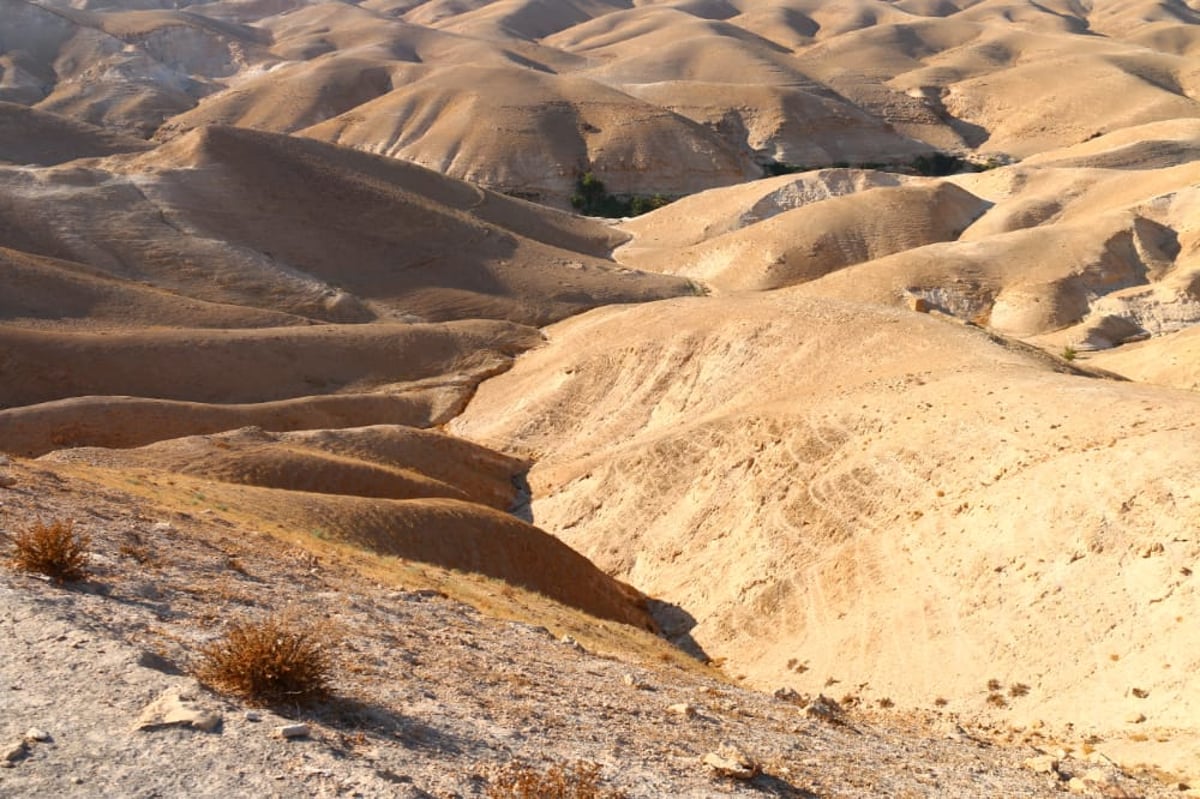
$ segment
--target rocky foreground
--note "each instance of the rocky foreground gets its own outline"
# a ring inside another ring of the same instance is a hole
[[[67,463],[9,461],[0,495],[0,530],[6,537],[36,519],[71,518],[93,539],[90,577],[64,587],[5,566],[0,572],[0,747],[0,793],[11,796],[485,796],[500,765],[517,763],[542,771],[557,763],[599,763],[604,786],[637,797],[694,796],[858,797],[863,796],[1053,796],[1065,790],[1087,796],[1179,796],[1183,786],[1109,761],[1101,744],[1068,752],[1039,730],[976,725],[947,713],[908,711],[858,702],[854,686],[830,685],[830,698],[801,695],[784,685],[773,695],[746,690],[646,633],[618,623],[597,621],[532,593],[476,577],[363,554],[301,532],[251,530],[226,508],[174,504],[165,482],[158,502],[147,500],[149,481],[131,473],[87,473]],[[189,676],[198,649],[234,620],[277,611],[328,630],[335,645],[334,699],[313,707],[256,708],[204,688]]]

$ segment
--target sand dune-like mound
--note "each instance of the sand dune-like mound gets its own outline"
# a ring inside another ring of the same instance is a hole
[[[570,75],[556,76],[514,65],[506,69],[461,65],[419,73],[391,92],[348,113],[302,131],[302,135],[421,163],[440,172],[565,208],[581,174],[593,171],[613,193],[678,195],[742,181],[761,173],[738,149],[704,126],[592,80]]]
[[[143,446],[160,440],[220,432],[250,426],[276,431],[355,427],[364,425],[395,424],[424,428],[446,423],[462,409],[482,374],[473,374],[447,377],[428,385],[390,387],[387,393],[348,394],[309,396],[271,402],[214,404],[118,396],[83,396],[0,410],[0,451],[31,457],[66,447],[130,448]]]
[[[274,311],[193,300],[130,281],[123,281],[81,265],[32,255],[0,247],[0,321],[30,325],[41,323],[63,326],[75,322],[90,329],[101,327],[140,327],[145,326],[234,328],[287,326],[307,323],[305,319]]]
[[[407,164],[321,143],[250,131],[219,128],[201,130],[137,157],[90,166],[68,166],[44,171],[0,170],[0,245],[83,264],[120,278],[146,281],[175,293],[212,303],[245,305],[338,322],[361,322],[380,317],[439,319],[488,316],[538,324],[607,302],[638,301],[692,292],[686,280],[631,272],[597,256],[617,240],[606,227],[492,194]]]
[[[899,186],[917,179],[883,172],[839,169],[818,171],[759,180],[733,187],[712,190],[681,199],[664,208],[624,222],[619,227],[632,235],[632,239],[616,252],[622,260],[636,261],[640,250],[675,250],[704,242],[805,205],[874,188]]]
[[[20,165],[51,165],[80,158],[104,156],[147,149],[148,145],[138,139],[116,133],[69,118],[10,102],[0,102],[0,161]]]
[[[481,321],[467,321],[441,324],[322,326],[236,330],[147,330],[125,333],[68,333],[0,327],[0,359],[6,378],[0,389],[0,407],[13,407],[84,395],[126,395],[207,403],[252,403],[381,386],[437,376],[457,368],[494,369],[519,352],[541,342],[536,330],[509,323]]]
[[[1198,600],[1189,565],[1198,554],[1186,530],[1198,507],[1185,485],[1198,464],[1194,418],[1200,399],[1194,394],[1065,374],[1035,350],[999,344],[980,331],[917,314],[801,298],[794,291],[595,311],[551,328],[551,345],[524,357],[514,370],[485,384],[453,430],[492,446],[539,453],[530,475],[535,522],[650,594],[679,605],[697,621],[689,633],[709,654],[758,685],[795,684],[816,692],[837,683],[909,703],[945,699],[956,707],[1005,713],[1011,719],[1071,720],[1117,744],[1129,713],[1141,710],[1160,730],[1189,724],[1198,700],[1178,653]],[[1028,692],[988,703],[990,681],[1028,686]]]
[[[718,288],[733,290],[768,290],[807,281],[848,266],[939,241],[953,240],[986,210],[986,202],[968,192],[947,183],[876,189],[802,206],[680,251],[668,249],[622,255],[634,265],[682,274],[705,281]]]
[[[532,589],[592,615],[653,629],[643,595],[605,574],[553,537],[505,512],[520,497],[513,481],[528,464],[441,434],[388,426],[384,427],[271,434],[252,427],[220,435],[178,439],[130,450],[74,449],[45,455],[43,462],[73,464],[140,475],[153,481],[162,480],[226,511],[234,507],[243,523],[308,530],[315,538],[349,543],[376,553],[485,575]]]
[[[135,449],[73,449],[53,457],[119,468],[143,468],[221,482],[305,492],[388,499],[445,498],[477,503],[507,512],[519,499],[514,479],[529,468],[527,463],[439,433],[392,425],[276,434],[252,427],[221,434],[170,439]]]

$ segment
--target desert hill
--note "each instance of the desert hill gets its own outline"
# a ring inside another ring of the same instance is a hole
[[[487,382],[451,430],[484,443],[538,455],[530,474],[534,519],[622,579],[682,606],[696,619],[686,633],[730,671],[763,688],[789,682],[813,691],[837,683],[901,702],[990,712],[988,681],[1030,686],[1028,696],[998,702],[1019,722],[1069,717],[1082,733],[1138,750],[1143,730],[1125,720],[1140,711],[1165,732],[1160,754],[1179,766],[1197,743],[1181,733],[1198,699],[1178,647],[1197,598],[1189,578],[1197,551],[1189,530],[1196,508],[1185,477],[1194,470],[1196,395],[1071,374],[1062,363],[940,318],[803,297],[794,291],[591,312],[548,329],[550,345],[523,357],[511,372]]]
[[[1195,4],[1141,0],[561,0],[0,0],[0,561],[0,622],[21,645],[0,648],[1,744],[0,793],[74,795],[160,793],[484,796],[497,764],[589,758],[632,796],[1154,796],[1195,792],[1200,754],[1192,620],[1197,613],[1195,324],[1200,320],[1200,33]],[[196,650],[236,617],[286,609],[348,631],[342,697],[308,713],[313,745],[259,739],[243,705],[182,683]],[[62,588],[8,569],[16,533],[38,520],[68,519],[95,538],[94,577]],[[144,753],[119,732],[166,680],[225,714],[219,731],[161,730]],[[103,764],[68,727],[31,737],[69,671],[88,679],[66,702],[89,740],[105,740]],[[753,749],[762,773],[743,782],[720,778],[699,759],[732,738]],[[142,786],[137,775],[180,762],[190,766]]]

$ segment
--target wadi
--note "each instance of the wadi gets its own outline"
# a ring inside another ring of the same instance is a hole
[[[216,0],[0,0],[0,794],[7,796],[794,797],[1200,796],[1200,488],[1200,6],[1183,0]]]

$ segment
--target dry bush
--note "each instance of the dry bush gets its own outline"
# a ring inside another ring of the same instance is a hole
[[[599,784],[600,765],[588,762],[578,762],[570,766],[555,765],[543,774],[528,766],[513,764],[502,766],[492,773],[487,794],[488,799],[626,799],[626,794],[621,791],[601,788]]]
[[[88,549],[92,539],[85,533],[75,533],[73,521],[56,520],[48,524],[39,521],[19,532],[12,539],[15,547],[12,562],[17,569],[45,574],[58,583],[80,580],[87,576]]]
[[[321,626],[304,625],[283,617],[269,617],[261,621],[246,621],[233,624],[223,638],[209,644],[201,650],[199,667],[195,670],[197,678],[213,687],[261,704],[304,703],[328,697],[330,691],[332,638]]]

